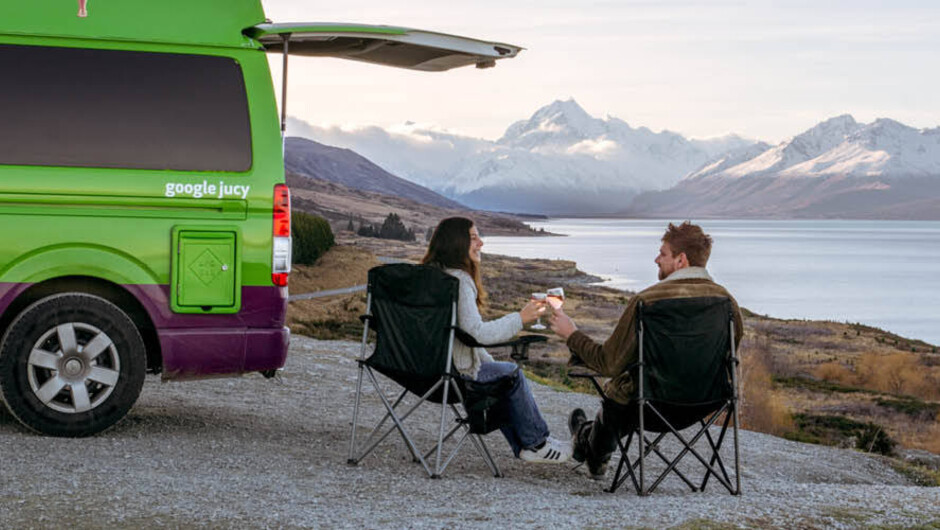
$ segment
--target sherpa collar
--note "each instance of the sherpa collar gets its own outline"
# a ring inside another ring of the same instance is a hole
[[[688,279],[703,279],[713,281],[706,268],[702,267],[690,266],[675,271],[662,281],[670,281]]]

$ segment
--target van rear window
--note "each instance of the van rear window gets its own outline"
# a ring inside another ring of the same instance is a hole
[[[230,57],[11,45],[0,45],[0,145],[0,164],[238,172],[249,170],[252,162],[250,125],[244,81],[240,66]]]

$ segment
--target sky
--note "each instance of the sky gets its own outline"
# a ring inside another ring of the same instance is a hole
[[[455,3],[426,0],[345,0],[341,2],[312,2],[308,0],[264,0],[266,16],[274,22],[353,22],[402,26],[515,44],[527,48],[514,59],[500,61],[491,69],[464,68],[441,73],[418,72],[328,58],[293,58],[289,73],[288,114],[313,124],[353,127],[376,125],[389,129],[408,120],[460,134],[495,140],[512,124],[555,100],[573,98],[594,117],[615,116],[635,127],[674,131],[691,138],[707,138],[733,133],[774,144],[783,141],[830,117],[848,113],[865,124],[883,116],[917,128],[936,128],[940,121],[940,1],[762,1],[608,0],[479,0]],[[271,57],[276,86],[280,87],[280,58]]]

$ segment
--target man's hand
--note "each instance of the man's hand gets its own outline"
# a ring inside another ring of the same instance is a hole
[[[565,340],[578,329],[572,319],[565,314],[561,308],[553,309],[553,313],[549,319],[549,325],[554,332]]]

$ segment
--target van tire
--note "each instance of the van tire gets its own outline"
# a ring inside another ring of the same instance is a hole
[[[101,297],[79,293],[63,293],[41,299],[27,308],[11,323],[0,346],[0,393],[10,413],[26,427],[42,434],[69,437],[89,436],[106,430],[124,417],[136,401],[142,389],[146,367],[146,350],[140,334],[128,315],[117,306]]]

